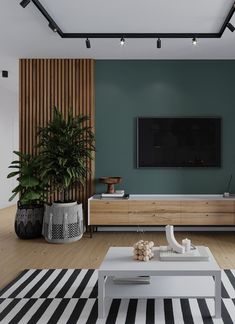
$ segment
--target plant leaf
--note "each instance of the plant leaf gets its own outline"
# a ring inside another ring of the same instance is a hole
[[[18,165],[10,165],[8,168],[20,169],[21,167]]]
[[[29,201],[36,200],[40,199],[40,194],[38,192],[30,191],[28,192],[22,196],[21,202],[22,201],[24,200],[25,202],[26,200]]]
[[[19,174],[21,172],[18,171],[14,171],[16,172],[12,172],[7,175],[7,178],[11,178]]]
[[[22,159],[26,160],[30,159],[30,154],[26,154],[18,151],[13,151],[13,153],[20,157]]]
[[[20,177],[19,181],[21,185],[27,188],[29,187],[33,187],[38,185],[39,184],[39,180],[36,177],[28,175],[27,175]]]
[[[22,187],[23,186],[19,185],[13,189],[12,192],[13,193],[20,193],[21,189],[22,191]]]
[[[9,201],[11,201],[17,196],[18,192],[15,192],[9,199]]]

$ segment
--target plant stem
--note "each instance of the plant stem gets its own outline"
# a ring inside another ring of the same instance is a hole
[[[64,194],[64,202],[67,202],[68,201],[68,197],[69,193],[67,188],[64,188],[63,192]]]

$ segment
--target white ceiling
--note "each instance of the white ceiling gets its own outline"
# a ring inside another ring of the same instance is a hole
[[[48,28],[48,23],[31,2],[24,10],[19,4],[20,0],[0,0],[0,56],[17,57],[70,57],[104,59],[235,59],[235,32],[231,33],[227,28],[221,39],[199,39],[197,46],[192,46],[191,39],[162,39],[162,49],[156,49],[156,39],[127,39],[124,47],[120,47],[118,39],[91,39],[92,49],[86,49],[84,39],[62,39]],[[217,33],[235,0],[114,0],[41,0],[42,3],[64,32],[159,32],[163,33],[170,32],[208,33],[212,32]],[[235,24],[235,14],[231,21]]]
[[[53,13],[53,18],[58,22],[64,32],[123,32],[211,32],[215,32],[219,31],[221,24],[225,19],[234,1],[235,0],[152,0],[84,0],[40,0],[49,13]]]

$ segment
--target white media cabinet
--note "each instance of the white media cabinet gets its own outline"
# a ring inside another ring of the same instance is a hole
[[[133,194],[127,199],[100,199],[97,195],[88,199],[88,223],[91,227],[95,226],[161,226],[169,224],[183,226],[235,226],[235,198],[225,198],[221,195],[137,195]]]

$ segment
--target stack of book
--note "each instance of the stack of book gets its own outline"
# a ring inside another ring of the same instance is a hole
[[[124,198],[125,194],[125,191],[123,190],[117,190],[113,193],[102,193],[101,196],[103,198]]]
[[[146,284],[150,284],[150,276],[139,276],[137,277],[126,277],[128,278],[122,277],[114,277],[113,279],[113,283],[116,284]]]

